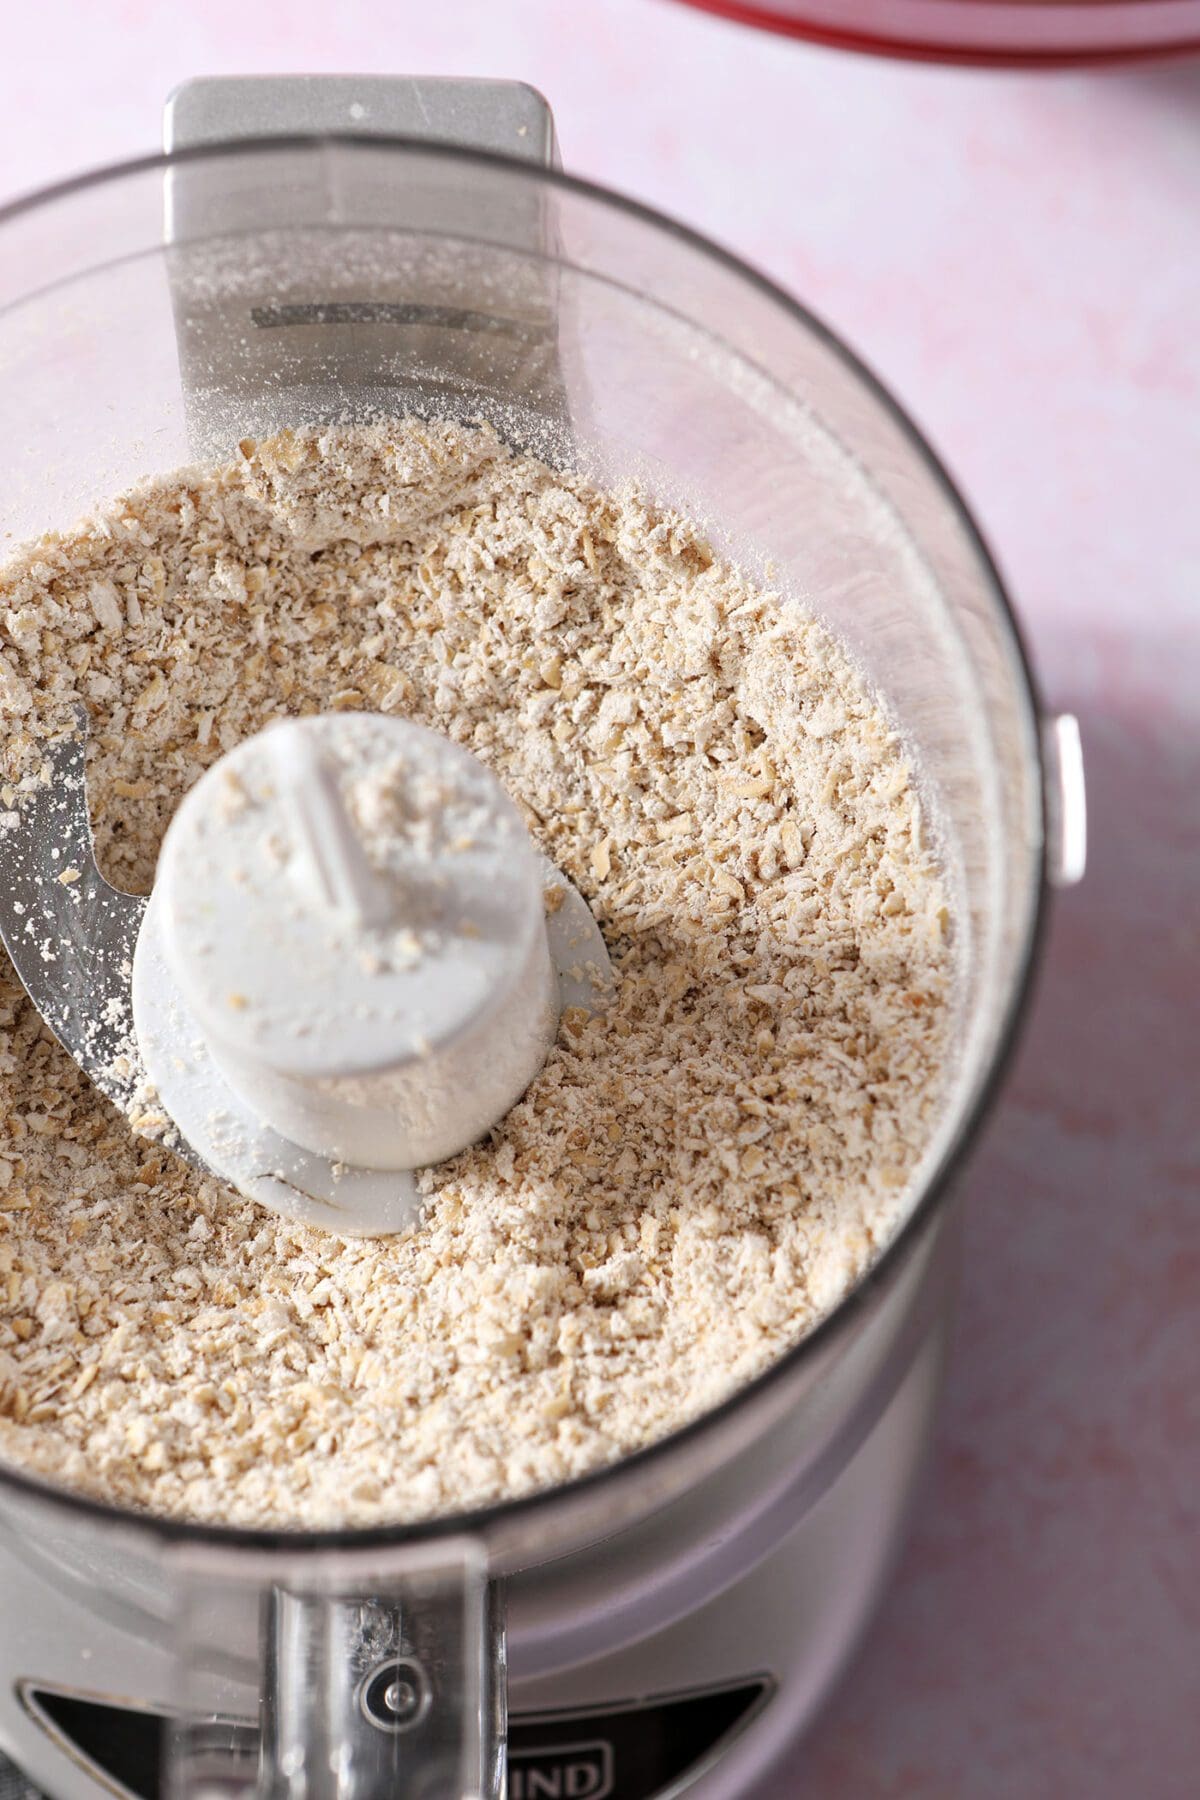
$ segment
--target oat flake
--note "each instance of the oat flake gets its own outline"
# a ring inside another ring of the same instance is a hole
[[[536,840],[587,896],[606,934],[620,986],[605,1016],[565,1018],[547,1067],[487,1142],[424,1174],[425,1222],[402,1239],[348,1242],[279,1221],[135,1134],[49,1036],[0,954],[0,1455],[107,1500],[200,1519],[305,1526],[409,1520],[528,1491],[604,1465],[694,1417],[763,1369],[841,1298],[904,1213],[906,1184],[934,1123],[950,1014],[946,889],[923,841],[901,747],[838,647],[806,616],[715,559],[692,526],[632,493],[610,496],[505,449],[490,430],[411,421],[246,442],[231,467],[155,480],[67,536],[47,538],[0,571],[0,801],[9,809],[40,764],[39,744],[81,698],[91,711],[90,784],[100,865],[117,885],[147,890],[165,826],[190,783],[225,750],[277,717],[340,707],[389,711],[444,730],[488,762],[521,805]]]

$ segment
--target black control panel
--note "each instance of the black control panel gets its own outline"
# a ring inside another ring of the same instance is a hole
[[[510,1717],[508,1743],[508,1800],[654,1800],[746,1725],[768,1700],[774,1687],[768,1677],[760,1676],[736,1684],[585,1710]],[[24,1693],[29,1711],[75,1760],[90,1767],[109,1794],[114,1788],[134,1800],[158,1800],[167,1718],[160,1712],[116,1706],[94,1697],[30,1688]],[[15,1769],[0,1757],[0,1800],[40,1800]],[[231,1722],[227,1729],[244,1754],[253,1728]]]

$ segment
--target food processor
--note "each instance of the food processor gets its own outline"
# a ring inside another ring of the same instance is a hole
[[[75,519],[142,477],[229,455],[239,440],[300,424],[412,413],[490,420],[505,439],[610,487],[630,479],[702,523],[716,549],[814,612],[843,642],[905,735],[956,892],[959,1024],[942,1121],[918,1174],[906,1222],[859,1283],[807,1338],[752,1384],[664,1441],[582,1479],[500,1505],[388,1530],[247,1530],[139,1515],[0,1467],[0,1745],[28,1783],[53,1797],[259,1794],[277,1799],[660,1800],[748,1793],[811,1717],[854,1649],[896,1552],[936,1408],[954,1283],[957,1191],[970,1145],[991,1104],[1028,993],[1048,888],[1082,873],[1083,789],[1075,721],[1043,714],[997,572],[949,478],[896,404],[821,322],[725,252],[650,210],[560,173],[548,107],[521,84],[370,78],[195,81],[169,101],[165,154],[83,177],[0,212],[0,531],[10,547]],[[108,947],[87,930],[36,1003],[86,1067],[85,1020],[96,993],[129,979],[130,915],[117,906]],[[70,818],[43,816],[35,839],[74,830],[81,859],[90,852],[77,738]],[[329,819],[310,745],[290,763],[300,813]],[[343,863],[327,880],[367,905]]]

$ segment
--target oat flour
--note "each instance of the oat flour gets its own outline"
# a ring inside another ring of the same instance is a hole
[[[493,768],[519,803],[537,842],[589,898],[612,952],[619,988],[605,1016],[568,1021],[544,1071],[487,1141],[422,1175],[425,1221],[402,1239],[348,1242],[280,1222],[134,1133],[50,1038],[0,954],[0,1455],[107,1500],[201,1519],[303,1525],[400,1521],[522,1493],[608,1463],[694,1417],[766,1367],[838,1301],[898,1223],[910,1175],[932,1128],[951,1008],[947,901],[899,743],[839,649],[811,620],[714,558],[694,528],[633,494],[611,496],[504,449],[491,430],[412,422],[246,442],[233,466],[154,481],[68,536],[46,538],[0,572],[0,799],[12,808],[39,765],[39,745],[82,698],[91,713],[90,788],[100,865],[117,885],[146,890],[171,812],[205,766],[272,718],[333,708],[394,712],[445,730]]]

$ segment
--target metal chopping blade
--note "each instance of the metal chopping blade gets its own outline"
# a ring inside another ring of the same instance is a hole
[[[43,780],[11,811],[0,813],[0,938],[31,1000],[62,1045],[106,1096],[125,1107],[139,1075],[132,1051],[131,976],[134,949],[147,902],[144,897],[120,892],[105,881],[97,868],[86,787],[87,718],[80,716],[72,733],[47,744]]]

